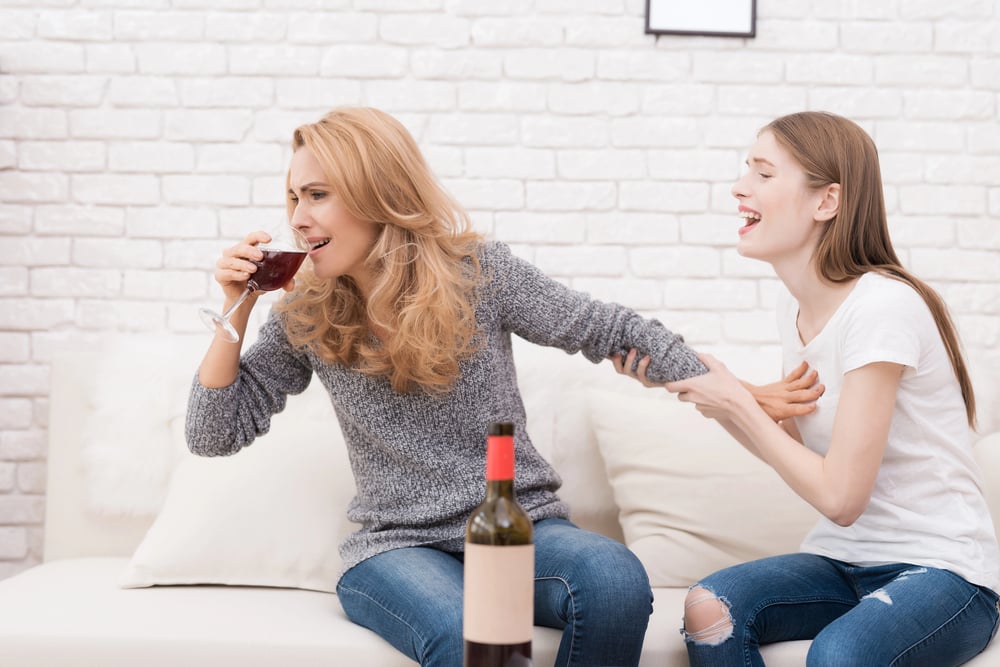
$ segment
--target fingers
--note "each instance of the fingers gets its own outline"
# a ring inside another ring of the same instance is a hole
[[[788,382],[789,387],[792,389],[808,388],[813,386],[818,381],[818,371],[813,370],[796,380]]]
[[[612,356],[611,358],[612,364],[618,374],[625,374],[624,367],[624,360],[623,356],[619,353]]]
[[[242,282],[247,280],[251,274],[257,270],[256,265],[252,262],[236,256],[232,256],[225,254],[216,262],[216,277],[219,282]]]
[[[652,387],[656,385],[647,378],[647,370],[651,360],[651,358],[647,355],[640,359],[636,365],[635,377],[646,387]]]
[[[637,379],[636,373],[634,369],[635,365],[635,360],[636,350],[632,349],[626,356],[621,353],[617,353],[611,357],[614,367],[618,373]]]
[[[635,359],[638,352],[633,348],[628,353],[623,363],[623,367],[627,375],[637,379],[635,368]]]
[[[805,373],[808,369],[808,362],[803,361],[784,378],[784,381],[790,383],[799,380]]]
[[[817,409],[816,403],[799,403],[797,404],[791,404],[785,407],[783,418],[803,416],[810,414]]]
[[[620,374],[625,375],[641,382],[644,386],[651,387],[659,386],[647,379],[646,373],[651,360],[648,354],[637,361],[638,351],[633,348],[624,356],[620,353],[613,355],[611,359],[615,369]]]
[[[818,373],[815,369],[809,371],[808,362],[803,362],[785,377],[783,381],[787,386],[789,390],[807,389],[816,384],[818,380]]]
[[[697,356],[706,366],[713,364],[716,365],[721,365],[721,362],[712,355],[707,353],[698,353]]]
[[[664,385],[667,391],[669,392],[678,394],[678,396],[686,391],[687,387],[687,380],[678,380],[680,381],[669,382]]]
[[[814,401],[821,397],[825,391],[825,386],[820,384],[812,386],[807,389],[800,389],[789,392],[788,400],[795,403],[800,403]]]
[[[270,236],[264,232],[251,232],[241,242],[223,251],[222,255],[216,262],[215,279],[221,284],[246,282],[257,269],[255,262],[263,259],[263,253],[255,245],[271,240]]]

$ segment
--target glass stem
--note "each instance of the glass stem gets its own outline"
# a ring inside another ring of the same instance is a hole
[[[236,301],[227,309],[225,311],[222,316],[223,320],[228,322],[232,314],[246,299],[254,290],[248,281],[248,284]]]

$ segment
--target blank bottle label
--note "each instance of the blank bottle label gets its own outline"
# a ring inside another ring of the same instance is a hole
[[[465,640],[487,644],[518,644],[531,641],[533,622],[534,568],[534,545],[498,546],[466,543],[465,547],[464,582],[464,620],[463,635]]]

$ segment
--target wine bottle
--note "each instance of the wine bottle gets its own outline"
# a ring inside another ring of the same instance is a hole
[[[525,667],[531,665],[531,644],[533,625],[534,563],[533,529],[531,520],[516,499],[514,491],[514,424],[503,422],[490,425],[487,441],[485,500],[474,510],[467,523],[465,547],[463,629],[465,667]]]

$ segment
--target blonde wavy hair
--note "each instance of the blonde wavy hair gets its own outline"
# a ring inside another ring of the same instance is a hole
[[[365,261],[375,280],[367,300],[349,276],[321,280],[307,269],[298,275],[294,291],[278,307],[285,315],[286,334],[293,346],[311,349],[328,362],[346,365],[370,376],[385,376],[397,392],[424,391],[441,394],[452,387],[459,374],[459,363],[477,349],[475,295],[480,272],[477,251],[483,237],[473,230],[467,214],[436,180],[409,132],[394,117],[373,108],[347,107],[335,109],[318,121],[295,129],[292,149],[308,148],[318,160],[333,191],[355,219],[378,226],[377,238]],[[289,200],[289,219],[295,204]]]
[[[857,278],[866,272],[873,271],[907,284],[920,294],[930,310],[948,355],[965,403],[968,424],[974,429],[976,422],[976,405],[972,382],[964,359],[958,334],[944,301],[934,289],[903,268],[890,240],[877,148],[869,135],[854,122],[832,113],[811,111],[795,113],[775,119],[760,131],[772,131],[776,140],[788,150],[805,171],[810,187],[819,188],[834,183],[842,185],[838,213],[824,228],[814,255],[822,278],[834,283],[841,283]]]

